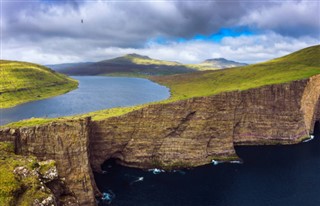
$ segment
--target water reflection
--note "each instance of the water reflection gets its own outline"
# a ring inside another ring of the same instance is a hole
[[[8,109],[0,109],[0,125],[6,124],[10,122],[17,121],[33,117],[55,117],[79,114],[103,109],[116,107],[131,106],[161,100],[168,98],[170,94],[168,88],[165,87],[145,79],[137,78],[115,77],[89,76],[72,77],[79,80],[79,88],[66,94],[47,99],[27,103]]]

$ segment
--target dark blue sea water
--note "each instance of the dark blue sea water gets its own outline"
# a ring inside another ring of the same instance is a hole
[[[248,146],[236,148],[238,154],[243,160],[244,164],[233,164],[227,163],[215,165],[212,164],[188,170],[156,174],[138,169],[128,168],[114,164],[109,161],[103,165],[103,169],[107,171],[105,174],[95,174],[96,181],[101,191],[112,194],[114,197],[110,205],[119,206],[315,206],[320,205],[320,139],[319,126],[317,128],[315,139],[309,142],[296,145],[286,146]]]
[[[0,125],[33,117],[55,117],[80,114],[103,109],[117,107],[130,106],[167,99],[170,96],[169,89],[146,79],[137,78],[115,77],[89,76],[74,76],[73,78],[79,80],[79,88],[68,93],[62,95],[47,99],[25,103],[12,108],[4,109],[0,109]]]

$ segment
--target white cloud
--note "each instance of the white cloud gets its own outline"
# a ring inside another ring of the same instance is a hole
[[[68,5],[59,1],[5,2],[2,14],[3,22],[1,29],[3,33],[2,58],[35,62],[43,64],[72,62],[95,61],[102,60],[134,52],[159,59],[178,61],[186,63],[197,63],[209,58],[223,57],[238,61],[251,63],[262,61],[283,55],[314,44],[319,44],[320,20],[319,1],[260,1],[244,2],[240,0],[230,1],[212,1],[190,2],[172,1],[144,2],[88,1],[82,1],[68,0]],[[190,40],[195,34],[210,35],[222,28],[231,28],[237,26],[244,26],[250,28],[257,29],[261,32],[252,36],[226,37],[219,43],[191,40],[184,42],[170,42],[163,45],[149,40],[159,37],[173,40],[182,37]],[[83,25],[81,19],[85,20]]]
[[[94,40],[89,41],[84,39],[79,45],[79,40],[68,39],[42,40],[41,47],[35,47],[31,44],[21,47],[17,41],[15,47],[11,41],[11,46],[3,55],[3,59],[11,59],[35,62],[43,64],[48,64],[72,62],[97,61],[103,60],[120,56],[130,53],[136,53],[149,56],[153,58],[166,60],[177,61],[184,63],[198,63],[206,59],[222,57],[241,62],[252,63],[259,62],[282,56],[303,48],[320,43],[317,39],[309,37],[294,38],[292,37],[285,37],[275,33],[270,33],[252,36],[224,37],[220,43],[195,40],[177,43],[178,42],[170,42],[166,44],[150,43],[143,48],[100,47],[93,47],[90,45],[99,45],[99,41],[95,42]],[[63,43],[67,49],[62,50],[57,46],[57,42]]]
[[[305,36],[309,35],[315,37],[320,38],[320,1],[313,1],[303,0],[299,2],[284,1],[280,4],[270,5],[255,9],[250,11],[248,15],[242,17],[239,23],[241,25],[251,25],[251,27],[256,27],[265,30],[271,30],[279,33],[283,35],[294,36]]]

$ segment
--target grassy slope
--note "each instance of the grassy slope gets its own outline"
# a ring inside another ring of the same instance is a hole
[[[45,67],[31,63],[23,62],[0,60],[0,108],[5,108],[14,106],[25,102],[42,99],[65,93],[76,88],[77,88],[78,82],[66,76],[53,71]]]
[[[197,70],[200,71],[216,70],[221,69],[235,67],[246,66],[247,64],[237,62],[229,60],[222,58],[217,58],[215,59],[209,59],[204,61],[204,62],[197,64],[187,64],[186,66]]]
[[[135,54],[130,54],[119,57],[103,61],[92,63],[67,64],[61,65],[51,65],[52,68],[60,69],[57,70],[65,74],[72,75],[96,75],[119,76],[140,77],[157,76],[195,72],[199,70],[206,70],[210,69],[212,70],[216,68],[212,68],[209,64],[195,64],[185,65],[177,62],[152,59],[148,57]]]
[[[194,69],[198,71],[202,71],[213,70],[217,70],[220,68],[214,68],[211,64],[207,63],[201,63],[197,64],[186,64],[185,66],[189,67],[190,68]]]
[[[258,64],[235,68],[221,70],[201,72],[189,74],[157,77],[153,77],[152,80],[169,87],[171,91],[171,97],[167,100],[157,103],[166,103],[190,98],[195,97],[212,95],[227,91],[244,90],[254,88],[266,85],[277,84],[306,78],[320,73],[320,45],[316,45],[296,52],[286,56],[262,63]],[[116,108],[99,111],[76,117],[92,116],[93,120],[98,120],[120,115],[142,108],[144,105],[139,106],[123,108]],[[10,124],[7,126],[17,126],[34,125],[52,121],[48,119],[31,119],[29,120]]]
[[[108,60],[105,62],[110,61],[121,63],[128,62],[126,63],[131,63],[139,65],[155,65],[162,66],[160,65],[171,66],[176,66],[181,65],[180,63],[176,62],[159,60],[155,59],[152,59],[146,56],[143,56],[135,54],[130,54],[122,57],[116,58],[112,60]]]
[[[161,77],[156,77],[152,79],[170,88],[172,95],[169,101],[173,101],[200,96],[206,96],[228,91],[243,90],[254,88],[266,85],[277,84],[306,78],[320,73],[320,45],[304,49],[286,56],[262,63],[240,67],[214,71],[190,74]]]
[[[32,205],[35,199],[39,199],[40,200],[45,198],[50,194],[46,192],[38,189],[42,186],[37,176],[31,174],[21,179],[21,178],[14,174],[14,169],[18,167],[25,167],[29,171],[34,171],[38,169],[41,169],[35,157],[31,156],[22,156],[14,154],[14,147],[12,143],[0,142],[0,178],[1,182],[0,187],[0,205],[16,205],[25,206]]]

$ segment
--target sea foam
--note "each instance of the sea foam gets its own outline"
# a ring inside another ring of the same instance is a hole
[[[310,138],[303,141],[304,143],[307,142],[308,142],[314,139],[314,135],[310,135]]]
[[[149,169],[148,171],[153,173],[154,174],[159,174],[163,172],[164,172],[166,171],[156,168],[152,168],[154,169]]]

